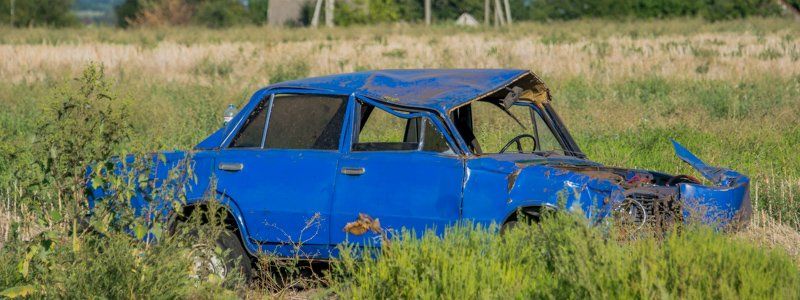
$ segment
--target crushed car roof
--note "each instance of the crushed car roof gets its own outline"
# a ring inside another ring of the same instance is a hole
[[[293,88],[322,90],[345,94],[354,93],[388,103],[404,106],[432,109],[445,112],[452,108],[497,90],[524,76],[532,73],[528,70],[498,69],[409,69],[405,70],[385,70],[369,71],[309,78],[279,83],[268,87],[266,89],[285,88]]]

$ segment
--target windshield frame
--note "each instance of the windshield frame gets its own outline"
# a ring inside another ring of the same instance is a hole
[[[558,141],[562,148],[563,156],[570,156],[580,158],[586,158],[586,156],[580,149],[575,142],[565,126],[548,101],[544,103],[535,103],[531,101],[521,100],[513,104],[519,106],[527,106],[531,114],[528,115],[531,123],[535,122],[533,114],[539,114],[553,135]],[[468,146],[461,149],[467,156],[478,156],[516,154],[521,154],[516,152],[496,153],[475,153],[470,149],[469,144],[464,138],[459,130],[455,120],[453,118],[453,113],[457,110],[481,100],[487,100],[484,98],[478,98],[450,110],[446,118],[454,139],[458,140],[457,144]],[[531,153],[523,153],[542,156],[543,151],[538,151]],[[472,122],[470,121],[468,126],[472,127]],[[548,99],[550,98],[548,91]],[[527,129],[532,130],[533,128]]]

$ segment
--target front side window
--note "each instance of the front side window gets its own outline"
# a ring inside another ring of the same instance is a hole
[[[403,118],[393,115],[383,110],[362,102],[357,121],[358,128],[352,151],[422,151],[442,153],[452,153],[446,139],[428,117]]]
[[[229,147],[234,148],[260,148],[263,136],[266,118],[268,111],[269,98],[265,98],[258,105],[245,120],[240,130],[234,137]]]
[[[533,115],[535,135],[537,139],[537,144],[536,151],[549,152],[563,152],[563,148],[554,134],[542,117],[540,109],[532,109],[531,111]]]
[[[347,97],[343,96],[309,95],[276,95],[273,100],[264,148],[269,149],[302,149],[337,150],[342,130],[347,101]]]
[[[558,139],[544,120],[537,109],[532,108],[529,103],[518,103],[507,108],[497,100],[487,99],[468,104],[453,111],[451,117],[459,132],[467,143],[473,153],[480,154],[513,153],[528,153],[558,151],[563,151]]]

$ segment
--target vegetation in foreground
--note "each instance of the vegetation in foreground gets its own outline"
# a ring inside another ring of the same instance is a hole
[[[608,164],[693,174],[671,154],[667,138],[677,138],[710,163],[738,169],[753,177],[753,196],[758,218],[745,233],[727,234],[693,226],[658,238],[621,239],[604,228],[589,228],[568,216],[556,217],[542,225],[499,237],[484,229],[454,228],[442,240],[429,236],[392,241],[379,260],[345,258],[336,264],[321,291],[343,296],[424,296],[432,290],[466,293],[455,296],[555,295],[641,297],[700,297],[706,295],[750,297],[797,297],[781,287],[797,287],[799,203],[800,163],[794,148],[800,143],[800,74],[798,42],[784,20],[759,19],[741,23],[717,24],[666,21],[623,24],[588,21],[550,25],[524,24],[509,30],[482,30],[466,33],[447,28],[387,27],[383,29],[330,30],[317,33],[292,28],[261,36],[257,27],[214,32],[191,29],[142,30],[122,33],[105,29],[46,31],[41,29],[9,30],[0,37],[2,55],[20,59],[0,62],[0,99],[6,107],[0,114],[0,280],[0,292],[29,293],[42,297],[96,296],[123,298],[154,296],[197,297],[247,289],[241,282],[224,282],[190,276],[193,264],[186,248],[193,242],[179,233],[162,233],[158,243],[135,242],[122,229],[145,221],[133,219],[109,227],[102,236],[75,229],[86,209],[81,187],[83,166],[108,155],[176,148],[186,149],[219,126],[223,109],[230,101],[239,104],[258,87],[282,80],[369,68],[424,67],[528,67],[541,75],[555,94],[554,104],[590,158]],[[285,295],[286,287],[268,280],[246,296]],[[99,60],[106,68],[81,73],[86,61],[74,57]],[[776,283],[771,291],[761,289],[770,281]]]
[[[610,298],[617,299],[692,298],[792,299],[799,296],[796,285],[800,280],[800,269],[785,252],[763,249],[746,241],[732,238],[705,226],[689,226],[672,229],[663,235],[651,232],[620,236],[620,227],[589,227],[581,215],[558,213],[546,217],[537,225],[516,227],[502,236],[495,233],[494,229],[467,225],[447,229],[442,239],[430,234],[419,237],[407,234],[391,239],[378,255],[369,255],[353,249],[333,264],[330,291],[343,298],[462,299],[581,299]]]

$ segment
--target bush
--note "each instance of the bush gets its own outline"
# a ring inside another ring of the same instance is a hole
[[[79,24],[78,20],[71,12],[71,7],[74,0],[40,0],[32,1],[18,0],[14,1],[14,13],[12,17],[11,12],[11,0],[0,0],[0,22],[3,24],[11,24],[16,27],[39,26],[52,26],[57,27],[74,26]]]
[[[391,0],[356,0],[348,2],[340,0],[337,4],[337,8],[335,21],[339,25],[365,24],[386,23],[399,21],[402,17],[400,13],[401,7],[397,1]]]
[[[519,17],[537,20],[568,20],[587,17],[620,19],[635,18],[657,18],[701,16],[706,19],[712,21],[758,16],[775,15],[779,13],[779,7],[771,0],[714,0],[692,1],[668,0],[624,0],[620,1],[602,0],[578,0],[566,1],[547,0],[525,5],[515,11],[519,12]]]
[[[239,0],[207,0],[200,3],[197,8],[197,11],[193,18],[194,22],[212,28],[222,28],[245,23],[249,21],[249,17],[245,8]]]
[[[268,0],[250,0],[247,8],[238,0],[126,0],[116,7],[119,27],[127,27],[131,25],[146,26],[167,26],[186,25],[194,23],[213,28],[221,28],[248,23],[261,24],[265,23],[267,19]]]
[[[134,23],[135,20],[142,9],[142,5],[140,0],[126,0],[119,5],[115,7],[115,11],[117,19],[117,25],[120,27],[125,28]]]
[[[114,154],[121,152],[120,145],[128,141],[131,133],[131,127],[128,123],[127,106],[125,100],[120,100],[111,90],[102,66],[90,64],[78,79],[57,89],[52,107],[43,119],[38,131],[41,139],[35,142],[32,151],[39,157],[35,160],[41,163],[43,178],[42,186],[49,187],[59,201],[58,208],[62,208],[62,201],[69,199],[73,200],[67,207],[76,208],[87,203],[81,201],[83,192],[85,169],[89,164],[107,159]]]
[[[248,9],[248,13],[250,20],[253,24],[262,25],[267,24],[268,18],[269,0],[249,0]]]
[[[429,233],[419,238],[407,233],[393,238],[377,253],[364,253],[345,247],[342,258],[334,262],[331,291],[341,298],[374,299],[393,298],[498,299],[679,298],[797,298],[800,294],[796,288],[800,280],[800,270],[785,252],[763,250],[744,241],[737,240],[707,227],[691,227],[667,233],[662,239],[658,236],[643,236],[633,240],[624,240],[597,227],[589,227],[583,217],[566,214],[558,214],[545,219],[540,226],[519,226],[504,236],[497,235],[494,228],[464,225],[446,230],[443,239]]]
[[[210,198],[207,213],[187,216],[188,222],[173,224],[162,213],[165,207],[180,208],[185,201],[187,182],[195,178],[188,159],[176,164],[162,181],[154,182],[150,178],[154,161],[153,155],[127,156],[118,146],[127,140],[130,129],[124,103],[117,100],[101,66],[90,64],[79,79],[56,89],[53,112],[45,115],[39,131],[42,140],[32,146],[33,161],[43,161],[42,180],[38,183],[48,194],[25,193],[20,200],[27,204],[40,204],[39,215],[24,215],[22,220],[39,220],[41,224],[19,223],[11,227],[11,239],[0,247],[0,297],[75,298],[186,298],[231,293],[227,288],[239,286],[242,278],[234,273],[223,279],[209,275],[195,264],[198,255],[195,246],[212,244],[223,230],[224,210]],[[91,185],[111,192],[101,200],[96,200],[90,214],[84,189],[87,175],[91,178]],[[135,215],[131,201],[147,201],[142,211],[151,212],[146,216]],[[112,155],[118,153],[128,159],[112,159]],[[87,165],[92,165],[91,174],[84,173]],[[144,191],[147,195],[138,197]]]

